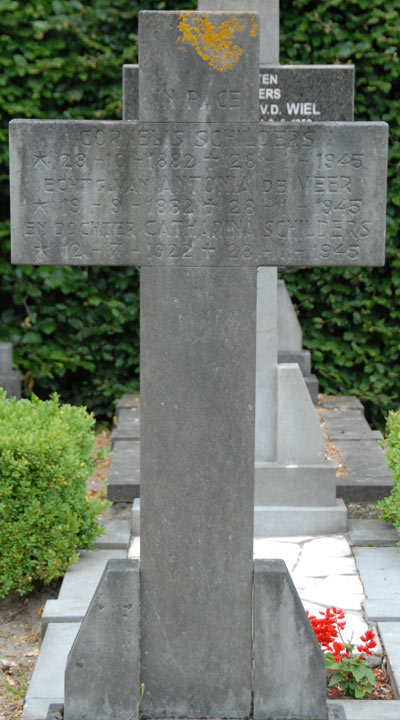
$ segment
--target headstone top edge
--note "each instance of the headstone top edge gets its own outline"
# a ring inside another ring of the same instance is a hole
[[[139,10],[139,16],[157,15],[158,17],[162,13],[166,12],[170,15],[176,15],[178,16],[182,14],[201,15],[226,15],[230,16],[235,15],[243,15],[258,16],[261,14],[257,11],[243,10],[238,11],[228,10],[194,10],[185,9],[181,10],[170,10],[166,11],[152,10]]]
[[[293,70],[298,69],[316,70],[329,69],[327,70],[336,69],[355,70],[355,64],[342,64],[338,63],[328,64],[295,64],[290,64],[270,63],[261,61],[260,67],[265,67],[277,69],[289,69]]]

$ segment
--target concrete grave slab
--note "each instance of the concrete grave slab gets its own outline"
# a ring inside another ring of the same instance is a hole
[[[357,565],[368,599],[380,599],[385,602],[389,603],[393,600],[396,601],[400,600],[400,554],[397,547],[354,547],[353,550]]]
[[[88,551],[82,552],[77,563],[68,570],[64,578],[60,589],[59,600],[64,600],[71,599],[89,604],[107,563],[111,559],[122,559],[126,557],[126,552],[123,550],[99,550],[97,551]]]
[[[324,419],[330,440],[334,441],[342,439],[356,439],[364,437],[368,439],[374,438],[379,439],[383,437],[379,431],[372,431],[363,413],[358,410],[342,410],[334,409],[324,413]]]
[[[90,600],[87,602],[80,599],[67,598],[65,599],[50,599],[46,601],[42,615],[42,636],[46,633],[49,624],[54,623],[81,623],[85,615],[89,605]]]
[[[345,395],[336,396],[322,395],[321,406],[328,409],[349,410],[359,410],[364,414],[364,408],[360,400],[355,396],[343,396]]]
[[[100,550],[107,550],[116,549],[127,550],[129,543],[131,531],[131,523],[129,519],[119,519],[118,518],[101,521],[101,524],[106,528],[106,534],[97,538],[95,542],[95,547]]]
[[[124,413],[128,413],[130,411],[136,411],[140,410],[140,396],[137,394],[124,394],[117,402],[115,408],[115,413],[118,421]]]
[[[334,701],[334,703],[340,705],[344,710],[346,714],[346,720],[397,720],[400,716],[400,701],[358,700],[347,700],[345,701]],[[330,708],[333,701],[328,701],[328,707]]]
[[[351,546],[396,546],[400,539],[398,533],[391,523],[388,524],[378,519],[351,519],[348,524],[348,534]]]
[[[316,535],[347,532],[347,509],[342,500],[337,500],[335,506],[319,507],[302,507],[300,512],[298,506],[254,506],[254,536],[259,537],[277,537],[293,533],[293,535],[310,534]]]
[[[35,720],[47,717],[47,709],[51,703],[64,704],[64,673],[67,657],[79,629],[79,623],[60,623],[49,625],[42,643],[41,649],[27,692],[21,720]]]
[[[396,697],[399,698],[400,684],[400,622],[379,622],[378,625],[383,644],[388,654],[390,667],[389,670]]]
[[[123,413],[118,420],[117,427],[113,430],[111,435],[112,443],[112,449],[114,449],[115,443],[118,441],[123,441],[140,440],[140,411],[131,410]]]
[[[114,502],[131,502],[136,498],[140,496],[140,443],[137,441],[129,441],[117,440],[115,442],[109,470],[107,486],[107,495],[108,499]]]
[[[391,473],[387,465],[383,451],[375,439],[370,440],[362,438],[358,440],[338,440],[334,442],[338,449],[349,474],[349,477],[337,477],[337,496],[349,501],[356,501],[360,499],[374,501],[378,500],[389,495],[393,486]]]
[[[373,599],[366,598],[363,602],[363,608],[367,619],[371,622],[395,622],[400,623],[400,599],[395,599],[391,598],[389,603],[381,598]]]

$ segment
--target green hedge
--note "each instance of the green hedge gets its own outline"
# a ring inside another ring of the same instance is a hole
[[[121,65],[136,60],[137,38],[137,16],[139,9],[172,9],[196,7],[194,2],[133,2],[129,0],[33,0],[22,4],[13,0],[0,0],[0,338],[14,342],[15,360],[25,375],[26,390],[34,389],[41,397],[56,389],[64,400],[87,406],[103,417],[110,413],[112,399],[138,384],[138,277],[134,269],[10,267],[9,257],[7,124],[12,117],[119,118],[121,114]],[[281,63],[354,63],[356,67],[356,118],[388,121],[391,128],[390,187],[388,210],[388,262],[384,269],[314,269],[285,271],[284,275],[299,312],[306,346],[312,350],[314,367],[326,392],[355,393],[365,402],[376,425],[390,408],[400,403],[399,327],[400,313],[398,272],[400,256],[397,244],[400,183],[396,170],[400,158],[398,98],[400,21],[397,0],[287,0],[281,8]]]
[[[378,502],[378,507],[381,511],[383,521],[393,523],[400,537],[400,412],[391,411],[388,416],[386,426],[384,444],[386,457],[389,467],[392,471],[393,475],[393,487],[390,496]],[[398,543],[400,547],[400,540]]]
[[[86,481],[94,470],[93,451],[95,442],[93,428],[95,421],[85,408],[59,404],[58,396],[54,394],[48,401],[42,401],[35,397],[19,401],[6,399],[4,390],[0,390],[0,599],[14,590],[23,595],[39,584],[48,584],[64,574],[68,566],[78,558],[77,550],[92,547],[97,536],[104,534],[95,517],[105,508],[96,500],[86,500]]]

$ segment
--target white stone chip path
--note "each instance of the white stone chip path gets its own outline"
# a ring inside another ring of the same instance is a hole
[[[319,536],[310,536],[267,538],[254,538],[253,555],[255,559],[280,559],[284,560],[304,606],[314,616],[332,606],[343,609],[346,621],[343,637],[345,641],[352,639],[357,645],[361,636],[369,627],[365,620],[362,605],[365,595],[349,543],[343,535]],[[129,558],[140,558],[140,537],[134,537],[129,550]],[[382,651],[379,642],[375,653],[380,656]]]

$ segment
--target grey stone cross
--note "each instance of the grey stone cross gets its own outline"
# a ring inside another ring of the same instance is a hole
[[[12,256],[13,263],[137,265],[141,267],[141,531],[140,596],[137,575],[131,603],[122,592],[123,581],[107,606],[113,584],[112,577],[89,610],[108,633],[107,611],[118,616],[118,644],[112,661],[100,667],[95,657],[96,641],[90,645],[97,692],[88,693],[88,657],[82,655],[79,643],[72,648],[66,675],[66,720],[111,717],[126,720],[135,704],[140,681],[147,686],[140,710],[148,717],[265,718],[297,717],[326,720],[324,669],[310,628],[296,612],[295,594],[279,563],[253,565],[254,410],[257,267],[269,265],[376,265],[384,262],[384,230],[387,126],[383,123],[293,125],[258,123],[258,18],[250,13],[140,13],[139,122],[15,121],[11,122]],[[293,639],[307,647],[305,662],[298,663],[294,692],[288,693],[279,664],[269,665],[269,644],[278,642],[284,663],[291,663]],[[125,657],[130,659],[128,676],[125,670]]]

